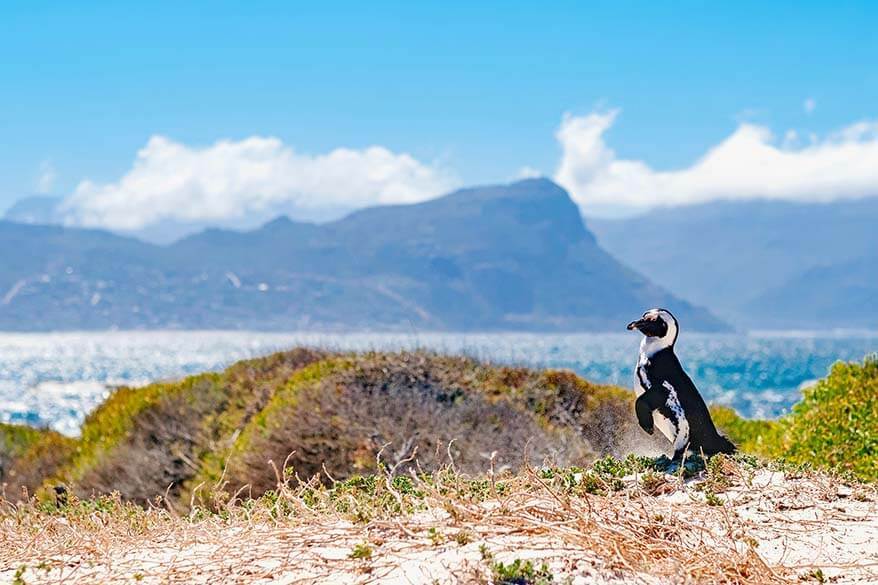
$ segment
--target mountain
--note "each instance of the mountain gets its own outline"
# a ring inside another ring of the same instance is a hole
[[[0,246],[22,252],[0,260],[0,314],[0,329],[36,329],[172,327],[177,328],[485,330],[622,330],[622,326],[649,306],[668,306],[689,329],[716,330],[726,326],[708,312],[679,299],[609,256],[585,227],[575,204],[564,190],[547,180],[528,180],[509,185],[465,189],[429,202],[364,209],[337,221],[319,225],[280,218],[250,232],[210,229],[163,247],[100,231],[0,222]]]
[[[239,229],[254,229],[275,217],[284,215],[312,222],[325,222],[338,219],[351,211],[347,206],[326,206],[314,209],[290,203],[276,205],[257,211],[248,212],[243,216],[208,223],[204,221],[188,221],[166,218],[138,229],[126,231],[113,231],[119,235],[128,236],[156,244],[167,245],[185,237],[211,228],[220,227]],[[62,208],[63,198],[37,195],[24,197],[15,202],[4,214],[3,219],[17,223],[51,225],[64,225],[67,212]]]
[[[789,327],[811,329],[822,327],[869,327],[878,325],[878,314],[874,310],[878,297],[878,207],[878,197],[818,204],[764,201],[718,202],[684,207],[666,208],[633,218],[608,220],[592,218],[585,220],[602,245],[616,257],[669,290],[699,304],[710,306],[740,326],[756,328]]]
[[[762,326],[769,328],[814,328],[814,324],[828,323],[836,327],[857,329],[874,328],[878,322],[874,311],[878,303],[878,254],[832,265],[816,267],[805,271],[781,285],[764,292],[746,305],[745,309],[753,314],[762,316]]]
[[[62,222],[58,208],[61,202],[61,198],[50,196],[34,195],[22,198],[17,201],[5,212],[4,219],[15,222],[29,224],[57,224]]]

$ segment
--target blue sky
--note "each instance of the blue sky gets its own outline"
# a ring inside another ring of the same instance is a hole
[[[686,167],[748,122],[782,135],[785,131],[823,136],[860,121],[878,119],[878,42],[873,34],[878,12],[876,3],[676,2],[671,8],[655,2],[479,3],[358,2],[324,4],[277,2],[3,2],[0,15],[0,211],[20,196],[39,191],[68,196],[86,179],[98,184],[118,182],[131,168],[136,154],[155,135],[192,148],[256,136],[275,137],[297,152],[316,156],[343,147],[360,150],[373,144],[443,168],[453,178],[435,185],[507,181],[528,167],[552,176],[563,152],[555,136],[563,116],[618,111],[602,138],[619,158],[641,161],[657,171]]]

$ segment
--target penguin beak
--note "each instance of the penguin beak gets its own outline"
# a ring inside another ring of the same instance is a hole
[[[627,330],[632,330],[639,329],[639,327],[642,323],[643,321],[642,319],[640,320],[630,322],[627,326]]]

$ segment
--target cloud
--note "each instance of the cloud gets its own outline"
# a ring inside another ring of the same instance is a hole
[[[535,168],[531,166],[525,165],[519,169],[515,176],[516,179],[528,179],[537,178],[545,176],[540,170]]]
[[[562,149],[562,156],[554,179],[569,191],[585,211],[611,207],[647,208],[659,205],[689,204],[719,199],[741,199],[762,198],[805,201],[826,201],[878,194],[878,122],[859,122],[821,139],[811,135],[808,145],[799,146],[798,133],[788,131],[779,145],[767,127],[742,122],[733,133],[685,168],[659,172],[642,161],[621,159],[606,143],[604,136],[619,114],[618,109],[581,116],[565,115],[556,134]]]
[[[52,161],[43,161],[40,165],[40,169],[36,184],[36,191],[40,194],[46,194],[51,192],[56,178],[56,172],[51,162]]]
[[[803,101],[803,109],[806,114],[810,114],[814,112],[817,106],[816,99],[809,97]]]
[[[277,138],[252,137],[239,141],[220,141],[204,148],[194,148],[162,136],[153,136],[138,153],[131,169],[115,182],[101,183],[83,180],[61,206],[67,224],[127,230],[135,230],[169,219],[184,222],[228,221],[286,206],[308,209],[361,207],[378,204],[417,202],[433,197],[457,185],[456,177],[436,164],[426,164],[405,153],[395,153],[379,145],[361,149],[339,148],[317,156],[298,153]]]

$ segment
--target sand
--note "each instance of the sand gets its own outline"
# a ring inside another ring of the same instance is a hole
[[[698,563],[716,563],[721,556],[699,558],[703,549],[727,555],[731,568],[749,558],[746,576],[728,572],[728,582],[788,582],[878,583],[878,505],[874,489],[818,475],[803,477],[762,469],[739,475],[720,489],[696,479],[685,482],[670,476],[645,491],[642,476],[624,477],[625,488],[609,495],[565,499],[549,491],[472,505],[437,507],[411,515],[359,523],[328,515],[274,522],[171,519],[136,534],[104,538],[67,530],[64,517],[49,521],[39,534],[5,524],[0,555],[0,581],[34,583],[110,583],[491,583],[494,563],[532,560],[536,566],[547,563],[554,583],[665,583],[701,581]],[[639,530],[655,552],[655,564],[640,551],[619,550],[637,538]],[[661,549],[662,529],[676,548]],[[13,542],[16,534],[31,542]],[[351,558],[358,548],[363,558]]]

